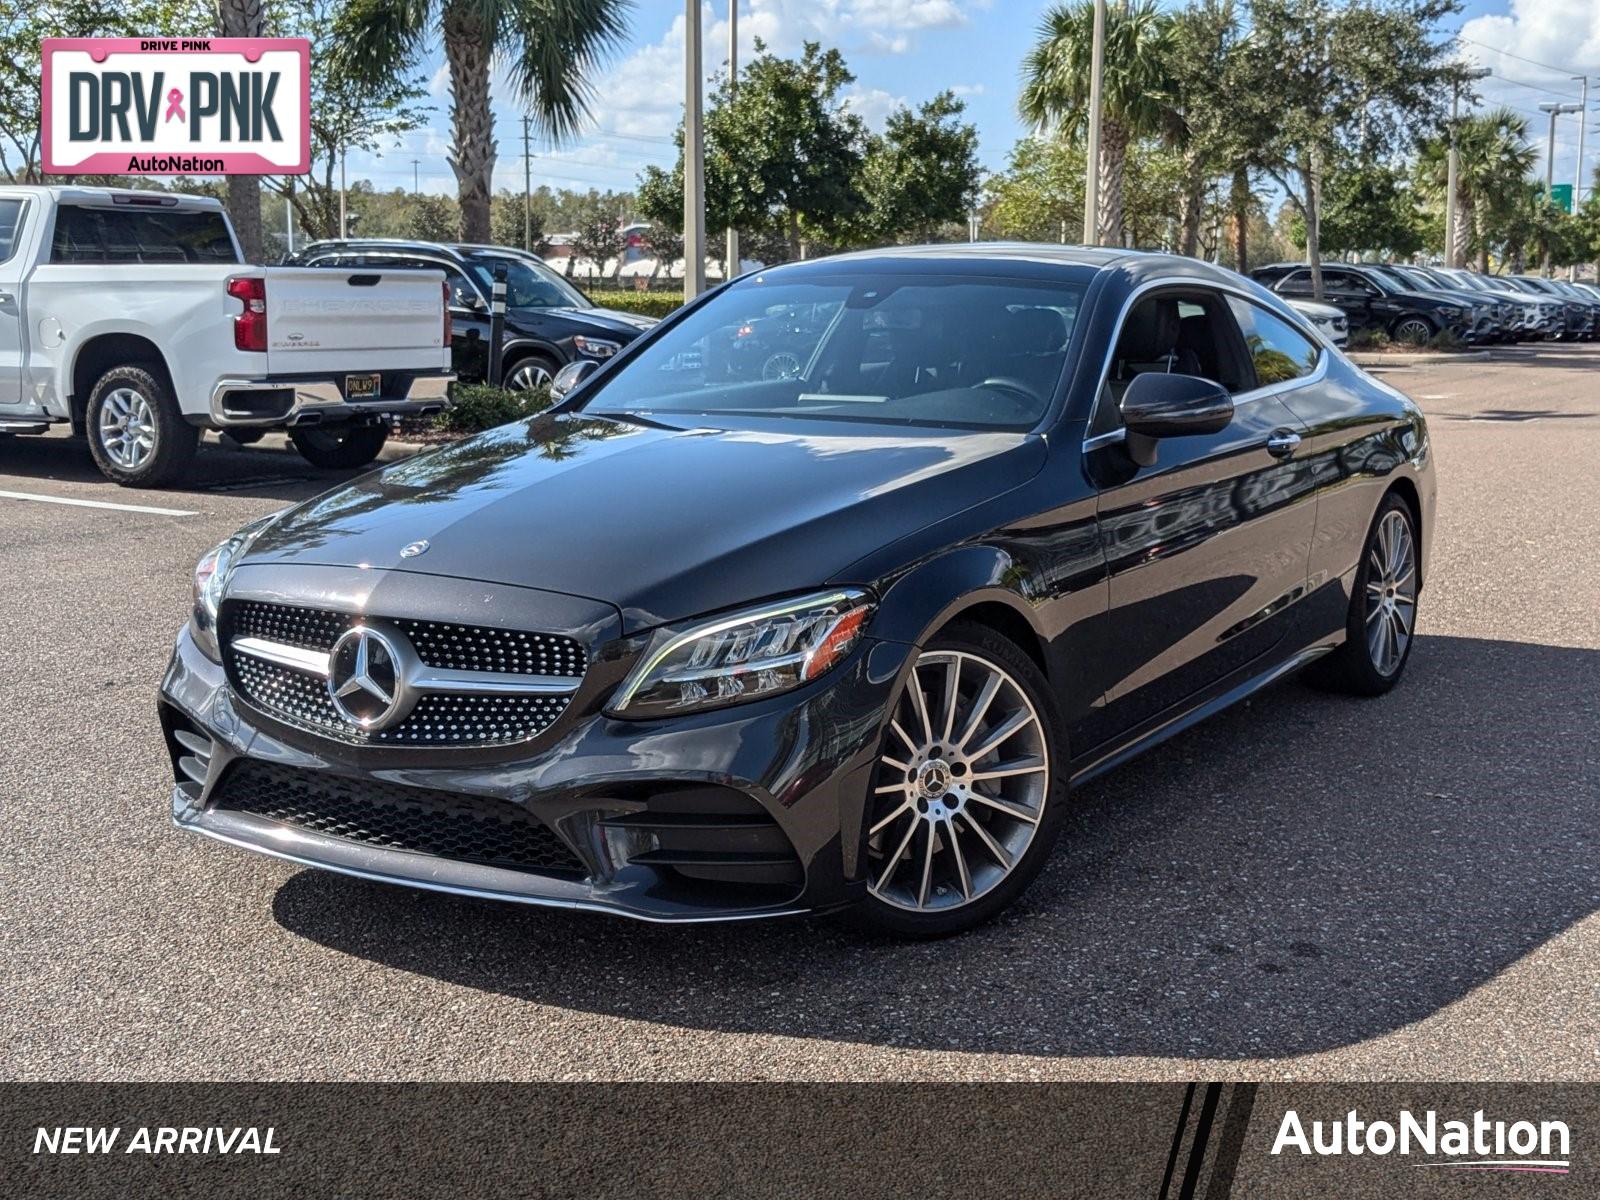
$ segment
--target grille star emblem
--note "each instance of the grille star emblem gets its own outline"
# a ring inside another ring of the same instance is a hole
[[[379,730],[395,721],[401,707],[400,655],[395,645],[382,633],[363,624],[348,629],[336,642],[330,654],[327,688],[333,706],[345,720],[364,730]]]

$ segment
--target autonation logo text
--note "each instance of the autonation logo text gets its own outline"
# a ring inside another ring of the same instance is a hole
[[[1465,1170],[1566,1174],[1570,1169],[1570,1133],[1567,1125],[1560,1120],[1508,1122],[1488,1119],[1481,1109],[1473,1113],[1470,1120],[1442,1119],[1431,1109],[1420,1115],[1402,1108],[1393,1120],[1365,1120],[1353,1109],[1337,1120],[1303,1122],[1297,1110],[1291,1109],[1284,1113],[1271,1153],[1276,1156],[1294,1150],[1305,1156],[1374,1155],[1418,1156],[1434,1160],[1409,1165]]]

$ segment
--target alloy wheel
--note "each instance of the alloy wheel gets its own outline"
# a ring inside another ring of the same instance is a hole
[[[132,388],[120,387],[109,392],[102,402],[99,420],[99,436],[106,454],[116,466],[126,470],[138,470],[154,452],[156,440],[156,424],[151,405],[144,395]]]
[[[1393,675],[1402,663],[1413,632],[1416,610],[1417,588],[1415,541],[1408,521],[1400,511],[1390,510],[1380,521],[1368,549],[1366,636],[1368,652],[1374,668],[1383,676]]]
[[[1396,328],[1396,340],[1406,344],[1419,345],[1426,343],[1432,335],[1432,329],[1425,321],[1414,318],[1403,320]]]
[[[1028,849],[1043,817],[1050,779],[1049,741],[1037,710],[1015,678],[995,662],[965,651],[933,650],[920,655],[892,714],[875,776],[868,834],[870,894],[891,906],[917,912],[944,911],[968,905],[994,889],[1014,871]]]
[[[549,385],[552,380],[551,373],[537,361],[530,360],[520,363],[506,380],[507,390],[530,390]]]

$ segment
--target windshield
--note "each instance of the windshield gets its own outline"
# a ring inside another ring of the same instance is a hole
[[[1029,430],[1044,415],[1060,377],[1084,290],[1079,285],[967,277],[904,277],[844,273],[794,282],[757,275],[718,294],[644,347],[585,400],[592,412],[732,414],[985,429]]]
[[[558,274],[543,264],[520,258],[479,256],[469,260],[468,266],[486,297],[492,294],[494,270],[503,264],[506,268],[507,307],[514,308],[594,307],[591,302]]]

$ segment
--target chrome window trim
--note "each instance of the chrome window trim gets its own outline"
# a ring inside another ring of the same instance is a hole
[[[1229,282],[1180,277],[1164,277],[1140,284],[1131,291],[1122,304],[1096,382],[1093,401],[1086,429],[1092,428],[1106,387],[1116,347],[1129,312],[1142,295],[1161,288],[1180,287],[1211,290],[1232,295],[1263,309],[1288,324],[1309,341],[1318,354],[1317,365],[1309,374],[1280,383],[1261,387],[1233,396],[1235,406],[1282,394],[1321,382],[1327,374],[1330,347],[1301,314],[1285,303],[1293,318],[1261,304],[1260,298]],[[1125,431],[1120,425],[1117,429],[1085,438],[1081,446],[1084,452],[1124,440]]]

